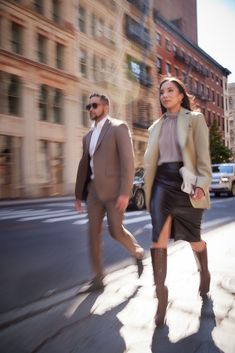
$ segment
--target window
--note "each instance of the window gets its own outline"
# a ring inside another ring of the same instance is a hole
[[[11,27],[11,44],[12,50],[13,52],[18,54],[22,54],[22,34],[23,30],[22,26],[14,22],[12,22]]]
[[[1,164],[0,173],[0,198],[9,198],[16,195],[12,193],[14,193],[14,189],[20,187],[22,183],[22,138],[18,137],[6,135],[0,135],[0,166]]]
[[[39,99],[39,119],[42,121],[47,121],[48,117],[47,111],[48,101],[48,92],[47,87],[46,85],[42,85],[40,88]]]
[[[101,19],[99,19],[98,26],[98,37],[101,37],[101,39],[104,35],[104,21]]]
[[[37,176],[39,180],[40,183],[45,183],[49,182],[50,175],[49,168],[49,141],[41,140],[39,141],[38,142],[38,151],[37,155],[38,159],[37,164],[38,167],[37,172]]]
[[[41,121],[45,121],[59,124],[63,123],[63,95],[61,90],[57,88],[53,88],[46,85],[41,85],[40,88],[38,106],[39,104],[39,118]]]
[[[189,77],[188,87],[191,93],[193,86],[193,79],[190,75]]]
[[[91,32],[93,37],[97,36],[96,35],[97,27],[97,20],[95,14],[92,14],[91,23]]]
[[[182,79],[183,83],[185,83],[186,85],[187,81],[187,74],[184,70],[182,73]]]
[[[177,46],[175,45],[174,44],[172,48],[173,50],[173,54],[176,55],[177,53]]]
[[[64,67],[64,45],[60,44],[61,43],[56,43],[56,67],[59,69],[63,69]]]
[[[8,92],[8,113],[11,115],[19,115],[20,111],[20,82],[18,77],[14,75],[10,75],[9,79]]]
[[[162,59],[158,58],[157,58],[157,72],[160,74],[162,74]]]
[[[37,43],[37,49],[38,61],[42,63],[46,63],[46,54],[47,38],[44,36],[40,34],[38,34]]]
[[[111,43],[115,44],[115,38],[114,27],[113,25],[109,25],[109,27],[107,29],[107,37]]]
[[[169,75],[171,74],[171,65],[168,63],[167,62],[165,67],[166,71],[166,74]]]
[[[53,21],[57,22],[58,24],[60,21],[60,4],[59,0],[52,0],[52,17]]]
[[[63,145],[62,143],[54,142],[50,142],[50,165],[51,183],[54,185],[63,183]],[[56,193],[60,193],[59,190],[55,190]]]
[[[165,41],[166,50],[170,52],[171,50],[171,45],[170,40],[166,38]]]
[[[224,109],[224,98],[225,97],[221,96],[221,108]]]
[[[210,126],[211,124],[211,113],[212,112],[208,111],[207,118],[207,125]]]
[[[217,92],[217,105],[219,108],[220,104],[220,96]]]
[[[37,177],[39,181],[42,185],[49,184],[53,188],[49,191],[54,194],[62,194],[61,185],[63,182],[63,144],[58,142],[53,142],[45,140],[39,140],[37,143]]]
[[[212,95],[212,101],[214,104],[215,100],[215,94],[214,90],[211,91]]]
[[[80,55],[80,71],[83,77],[87,77],[87,53],[85,51],[81,50]]]
[[[156,38],[157,42],[157,45],[161,46],[161,44],[162,38],[160,33],[158,31],[157,34]]]
[[[78,25],[79,31],[84,32],[82,33],[86,33],[86,10],[81,6],[79,6],[78,13]]]
[[[179,69],[175,67],[174,69],[174,73],[175,77],[178,77],[179,75]]]
[[[81,102],[81,111],[82,121],[82,125],[85,127],[89,127],[89,120],[88,113],[86,109],[86,106],[88,99],[87,95],[83,94],[82,93]]]
[[[94,55],[93,58],[93,75],[94,81],[98,81],[98,64],[96,55]]]
[[[204,97],[205,91],[205,87],[203,83],[201,85],[201,92]]]
[[[222,131],[225,131],[225,120],[223,116],[222,119]]]
[[[33,9],[38,13],[42,15],[44,14],[44,7],[43,0],[34,0],[33,3]]]
[[[15,75],[9,74],[5,72],[0,72],[0,88],[1,86],[0,95],[0,111],[1,113],[19,116],[21,115],[21,81],[19,77]]]
[[[61,124],[62,122],[62,91],[58,89],[54,89],[52,95],[53,95],[52,104],[52,122],[54,123]]]

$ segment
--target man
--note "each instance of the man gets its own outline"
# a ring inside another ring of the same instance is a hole
[[[142,262],[144,251],[138,244],[133,236],[122,226],[123,215],[127,207],[132,186],[134,174],[134,159],[132,143],[129,130],[126,124],[122,121],[114,119],[109,116],[109,99],[105,96],[94,92],[89,98],[89,104],[85,107],[89,112],[91,120],[94,122],[93,127],[83,139],[83,154],[79,164],[76,183],[75,192],[76,201],[75,204],[77,211],[82,211],[82,201],[86,200],[89,222],[89,243],[92,266],[95,276],[87,290],[90,291],[101,290],[104,286],[103,281],[104,273],[103,275],[101,256],[101,242],[102,222],[106,212],[110,235],[120,243],[135,257],[139,276],[143,273],[143,266]]]

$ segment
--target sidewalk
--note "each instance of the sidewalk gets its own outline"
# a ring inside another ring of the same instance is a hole
[[[154,291],[150,258],[146,258],[144,272],[141,278],[137,279],[135,266],[131,265],[108,274],[105,278],[105,289],[103,293],[77,295],[77,290],[71,296],[62,295],[60,303],[56,305],[52,303],[46,307],[41,306],[41,312],[32,311],[28,318],[1,330],[0,335],[0,353],[128,353],[220,353],[235,353],[235,223],[235,222],[206,233],[203,237],[208,243],[209,265],[212,277],[210,296],[203,304],[198,292],[199,278],[194,259],[188,245],[184,243],[179,243],[169,247],[167,284],[169,289],[169,302],[166,319],[166,325],[162,328],[155,329],[153,318],[158,301],[154,298]]]

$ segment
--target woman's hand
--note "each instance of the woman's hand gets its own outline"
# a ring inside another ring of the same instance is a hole
[[[202,188],[198,187],[196,187],[193,196],[192,194],[192,198],[194,201],[198,201],[202,199],[205,195],[205,194]]]

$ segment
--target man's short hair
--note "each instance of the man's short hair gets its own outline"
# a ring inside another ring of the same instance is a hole
[[[93,97],[99,97],[102,102],[105,102],[103,103],[109,106],[109,98],[103,94],[100,94],[95,92],[93,93],[89,96],[89,100],[90,99]]]

